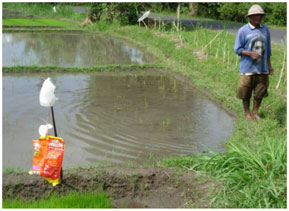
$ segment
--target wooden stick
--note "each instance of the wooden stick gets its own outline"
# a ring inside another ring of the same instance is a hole
[[[51,106],[51,111],[53,124],[54,132],[54,133],[57,138],[57,133],[55,120],[53,106]],[[60,178],[60,184],[63,183],[63,171],[61,167]]]

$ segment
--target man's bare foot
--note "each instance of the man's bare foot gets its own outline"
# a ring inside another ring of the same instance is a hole
[[[252,119],[261,120],[260,116],[257,114],[252,114],[251,118],[252,116]]]
[[[245,118],[248,120],[253,120],[253,119],[250,114],[250,113],[246,114],[245,113]]]

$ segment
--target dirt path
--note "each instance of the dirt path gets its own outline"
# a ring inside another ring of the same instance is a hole
[[[84,190],[97,189],[102,184],[104,190],[113,198],[112,203],[113,208],[182,208],[191,207],[206,208],[210,206],[208,196],[215,193],[220,189],[220,185],[201,176],[198,175],[194,172],[176,168],[171,168],[149,167],[150,168],[141,167],[133,168],[116,166],[107,168],[73,169],[64,171],[64,184],[53,187],[41,177],[37,176],[31,176],[27,174],[3,174],[3,199],[10,198],[36,199],[48,197],[52,193],[59,193],[64,194],[71,190]]]

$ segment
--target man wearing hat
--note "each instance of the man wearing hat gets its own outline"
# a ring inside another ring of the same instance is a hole
[[[258,111],[261,104],[263,98],[268,96],[267,89],[269,85],[269,81],[268,74],[272,75],[274,71],[271,65],[270,59],[271,53],[271,46],[270,33],[268,27],[260,23],[265,13],[261,6],[257,5],[253,5],[249,10],[247,16],[250,20],[248,24],[245,25],[238,30],[237,36],[235,42],[234,49],[235,53],[241,56],[240,67],[240,80],[238,85],[237,96],[238,98],[242,99],[244,108],[245,116],[249,121],[255,119],[259,120],[261,119],[258,114]],[[253,98],[253,109],[251,114],[250,112],[250,103],[251,95],[254,90]]]

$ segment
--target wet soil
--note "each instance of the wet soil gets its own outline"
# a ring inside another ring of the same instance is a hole
[[[97,190],[101,185],[103,189],[112,199],[112,208],[186,208],[191,207],[206,208],[210,206],[210,201],[206,196],[213,195],[221,188],[219,184],[203,176],[199,176],[196,172],[178,168],[144,167],[130,167],[112,166],[114,167],[77,168],[64,171],[64,180],[62,184],[54,187],[41,177],[35,175],[31,176],[27,174],[3,174],[3,184],[2,193],[3,199],[12,198],[20,198],[26,200],[37,199],[49,197],[53,193],[64,194],[72,190],[82,191],[91,190]]]

